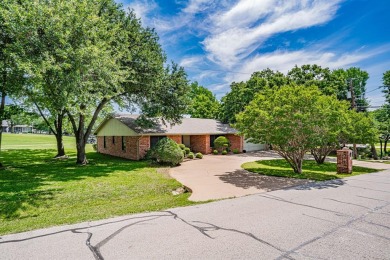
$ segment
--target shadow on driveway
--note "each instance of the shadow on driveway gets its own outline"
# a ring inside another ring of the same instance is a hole
[[[245,189],[254,188],[264,191],[269,191],[283,188],[305,184],[311,182],[307,180],[288,178],[268,176],[251,173],[245,170],[241,169],[233,171],[224,173],[226,174],[216,175],[225,183],[231,184],[237,187]]]

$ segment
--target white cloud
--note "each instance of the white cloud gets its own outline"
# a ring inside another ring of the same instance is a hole
[[[194,14],[199,12],[207,8],[211,1],[209,0],[190,0],[187,5],[182,11],[185,13],[189,13]]]
[[[230,9],[225,12],[216,13],[212,18],[213,23],[209,30],[210,34],[203,42],[205,50],[208,52],[208,57],[213,61],[224,67],[229,68],[233,67],[243,59],[249,56],[252,52],[260,47],[265,40],[278,33],[297,30],[323,24],[331,20],[337,11],[340,0],[329,1],[325,0],[278,1],[278,0],[255,1],[245,0],[238,3]]]
[[[184,57],[179,63],[180,66],[184,67],[188,67],[195,66],[199,67],[199,64],[202,63],[203,59],[203,57],[201,56],[190,56],[188,57]]]
[[[349,66],[358,66],[358,63],[365,60],[383,53],[390,51],[390,45],[386,45],[375,49],[367,50],[361,49],[354,52],[340,54],[332,51],[320,51],[312,49],[295,51],[277,51],[270,53],[260,55],[256,55],[246,60],[245,64],[238,69],[241,74],[238,73],[234,74],[228,74],[225,79],[227,82],[238,81],[244,81],[250,78],[251,73],[268,68],[286,73],[296,65],[299,66],[306,64],[318,64],[324,67],[328,67],[331,69],[343,68]]]
[[[150,12],[151,12],[157,8],[158,6],[156,2],[154,1],[141,0],[137,0],[129,4],[124,5],[125,10],[129,9],[133,9],[137,17],[141,19],[143,23],[148,24],[148,22],[149,22],[147,18]]]

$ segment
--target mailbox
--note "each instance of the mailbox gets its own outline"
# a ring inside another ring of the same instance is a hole
[[[338,150],[337,151],[337,173],[340,174],[351,174],[352,172],[352,151],[346,147],[342,148],[344,149]]]

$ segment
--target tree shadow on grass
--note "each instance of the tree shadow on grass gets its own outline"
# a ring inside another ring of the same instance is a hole
[[[42,207],[50,200],[54,199],[55,195],[62,192],[61,186],[54,188],[47,186],[55,182],[65,182],[81,180],[88,178],[98,178],[107,176],[118,171],[131,171],[150,166],[145,162],[136,162],[114,157],[102,155],[95,152],[91,152],[86,155],[91,164],[84,166],[77,166],[73,157],[66,160],[52,159],[55,152],[52,150],[11,150],[2,153],[2,161],[6,167],[0,171],[0,219],[14,219],[20,217],[20,211],[30,207]]]

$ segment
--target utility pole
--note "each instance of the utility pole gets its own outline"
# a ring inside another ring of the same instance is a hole
[[[351,109],[356,111],[356,106],[355,95],[353,85],[353,79],[356,79],[354,78],[349,78],[349,85],[351,96]],[[353,144],[353,155],[354,159],[357,159],[357,147],[355,141]]]
[[[352,110],[356,110],[356,104],[354,91],[353,84],[353,79],[355,78],[350,78],[349,80],[349,84],[351,95],[351,108]]]

